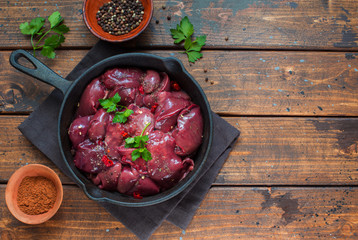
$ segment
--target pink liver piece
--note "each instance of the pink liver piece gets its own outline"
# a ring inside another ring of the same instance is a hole
[[[99,188],[109,190],[116,190],[117,188],[118,180],[121,173],[122,166],[120,163],[116,163],[115,165],[106,170],[101,172],[92,180]]]
[[[106,167],[101,160],[103,156],[104,154],[105,156],[105,150],[103,146],[95,144],[88,139],[85,140],[85,141],[79,144],[74,158],[74,162],[76,166],[76,167],[85,172],[90,173],[98,173],[105,169],[106,169]]]
[[[79,107],[77,111],[77,115],[80,116],[94,115],[97,111],[98,108],[100,104],[98,100],[99,99],[101,99],[105,97],[107,93],[105,86],[101,83],[101,78],[96,78],[87,86],[82,95],[79,103]]]
[[[203,126],[203,121],[199,106],[195,105],[184,91],[179,90],[171,91],[171,81],[166,73],[153,70],[142,70],[135,68],[114,68],[107,71],[89,84],[81,97],[76,117],[70,126],[68,133],[73,146],[75,166],[88,175],[92,182],[101,189],[119,192],[126,195],[145,196],[153,195],[171,188],[187,176],[194,168],[194,162],[191,158],[202,142]],[[100,106],[98,99],[105,99],[113,97],[117,92],[121,97],[117,111],[123,111],[127,108],[133,111],[125,123],[113,123],[114,113],[109,113]],[[133,162],[132,153],[137,148],[125,148],[125,138],[139,136],[142,132],[149,137],[146,147],[151,154],[152,159],[147,161],[140,157]],[[143,131],[148,123],[147,128]]]
[[[126,125],[126,129],[129,134],[139,136],[147,124],[148,123],[153,123],[154,121],[154,116],[149,109],[143,107],[141,108],[135,108],[135,110],[133,106],[128,107],[131,109],[133,108],[134,109],[134,113],[129,117]],[[153,124],[152,124],[147,127],[145,133],[151,132],[150,131],[154,128]]]
[[[177,128],[173,131],[172,135],[174,138],[176,143],[175,154],[182,156],[188,155],[194,152],[200,145],[202,141],[203,125],[202,116],[200,111],[200,107],[194,104],[193,104],[181,111],[177,120]]]
[[[106,132],[106,128],[108,123],[109,113],[107,113],[105,109],[101,108],[93,117],[91,121],[90,120],[90,125],[88,131],[88,137],[93,141],[99,140],[103,140],[105,136]]]
[[[134,186],[139,179],[141,177],[136,169],[129,166],[124,166],[126,167],[123,167],[121,174],[119,177],[117,188],[117,189],[120,193],[124,193],[124,194],[130,191]]]
[[[139,87],[141,79],[142,78],[144,73],[140,69],[134,68],[115,68],[105,72],[102,77],[104,85],[109,89],[112,89],[116,87],[135,88]]]
[[[154,183],[154,181],[147,177],[143,176],[138,179],[133,188],[126,193],[130,195],[134,193],[138,193],[142,196],[148,196],[156,194],[160,192],[160,188]]]
[[[120,87],[116,87],[113,91],[109,93],[109,97],[113,97],[117,92],[121,99],[120,104],[123,105],[127,106],[132,103],[134,103],[137,97],[138,93],[138,89],[136,88],[126,88],[121,86]]]
[[[93,116],[86,116],[84,117],[80,117],[75,119],[70,126],[68,133],[69,133],[69,136],[74,148],[77,148],[78,145],[86,139],[89,126],[90,126],[90,122]]]
[[[158,99],[158,103],[159,105],[155,113],[155,129],[161,130],[164,132],[168,132],[172,130],[176,124],[179,113],[186,107],[192,103],[189,100],[185,98],[180,95],[177,96],[173,94],[166,92],[164,92],[159,95]]]
[[[123,130],[124,132],[124,125],[123,125],[119,123],[108,123],[107,127],[106,132],[105,140],[104,141],[107,147],[107,156],[111,157],[113,159],[120,160],[121,156],[118,150],[118,146],[122,145],[122,144],[124,140],[122,133]]]
[[[160,75],[160,82],[159,86],[150,93],[143,96],[142,97],[142,102],[145,106],[150,108],[152,106],[157,103],[158,103],[158,96],[159,96],[161,92],[169,92],[170,90],[170,82],[169,78],[167,74],[163,72],[162,72],[158,75]]]
[[[175,141],[173,137],[160,131],[155,131],[149,135],[148,149],[152,155],[152,160],[148,162],[148,171],[151,178],[159,185],[164,189],[167,189],[175,185],[182,177],[187,171],[189,166],[185,165],[180,157],[174,153]]]
[[[151,70],[147,70],[145,77],[143,79],[142,84],[144,92],[147,94],[154,92],[159,86],[161,82],[161,79],[159,73],[155,71]]]

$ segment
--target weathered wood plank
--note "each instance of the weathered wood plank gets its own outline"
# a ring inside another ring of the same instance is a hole
[[[34,164],[36,163],[43,164],[53,169],[60,177],[63,182],[68,183],[72,181],[67,177],[43,154],[25,138],[22,134],[17,128],[20,123],[25,120],[25,117],[12,117],[2,116],[0,122],[1,127],[0,138],[0,147],[1,145],[0,156],[1,161],[0,168],[0,181],[7,181],[13,173],[15,171],[22,166],[29,164]]]
[[[356,185],[358,181],[358,119],[342,118],[245,118],[225,118],[230,124],[237,127],[242,133],[227,161],[217,178],[216,183],[234,184],[273,185],[279,184],[288,185],[321,185],[347,184]]]
[[[356,188],[274,188],[270,189],[264,188],[212,188],[207,195],[187,229],[184,231],[166,222],[156,230],[150,239],[269,239],[287,239],[300,238],[315,239],[319,238],[326,239],[358,239],[358,193]],[[64,186],[64,199],[58,213],[46,223],[32,226],[23,224],[11,216],[5,205],[5,201],[0,201],[0,213],[2,221],[0,223],[0,236],[4,239],[104,239],[131,239],[136,238],[133,234],[95,202],[90,200],[77,188],[73,186]],[[1,196],[5,193],[5,187],[2,183],[0,187]]]
[[[214,184],[239,185],[358,185],[358,152],[357,148],[358,140],[358,119],[345,118],[341,119],[333,118],[324,119],[308,118],[233,118],[225,118],[230,124],[236,127],[241,131],[241,135],[218,176]],[[70,183],[69,179],[64,176],[51,162],[26,140],[16,127],[26,118],[22,116],[0,116],[0,181],[6,182],[13,172],[21,166],[26,164],[39,163],[50,166],[59,174],[63,182]]]
[[[358,50],[357,42],[358,4],[353,0],[319,1],[310,0],[302,1],[274,0],[270,1],[264,0],[246,0],[242,1],[232,0],[217,1],[205,0],[190,0],[178,1],[154,0],[154,11],[153,18],[147,30],[136,39],[123,45],[127,46],[136,47],[174,46],[169,29],[174,28],[181,18],[187,15],[194,24],[196,35],[206,34],[208,38],[206,48],[260,48],[283,49],[333,49],[337,50],[348,49]],[[82,19],[82,0],[65,0],[61,1],[51,0],[44,1],[40,0],[24,1],[10,0],[0,2],[0,30],[4,34],[0,34],[0,49],[31,47],[29,39],[21,34],[18,28],[19,24],[38,16],[46,17],[56,10],[60,11],[72,31],[66,35],[67,40],[63,47],[91,47],[97,40],[86,28]]]
[[[212,108],[215,112],[227,115],[261,115],[310,116],[358,116],[358,64],[357,53],[315,52],[299,52],[281,51],[277,52],[265,51],[204,51],[204,58],[194,64],[189,65],[186,55],[173,51],[144,51],[166,57],[173,56],[179,58],[184,64],[186,68],[195,78],[203,88],[208,98]],[[12,68],[8,62],[10,51],[0,51],[0,112],[6,113],[19,112],[31,112],[46,98],[53,88],[28,76]],[[60,51],[56,60],[41,59],[62,76],[66,76],[83,57],[87,51],[74,50],[70,51]],[[207,69],[206,74],[203,69]]]

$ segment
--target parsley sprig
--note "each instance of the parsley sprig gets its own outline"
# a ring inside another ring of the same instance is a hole
[[[143,136],[144,133],[147,128],[151,123],[149,123],[151,122],[147,123],[141,134],[138,136],[133,137],[135,138],[126,138],[125,141],[125,147],[128,148],[137,148],[132,152],[131,157],[132,155],[132,161],[134,161],[141,157],[146,161],[148,161],[152,159],[152,157],[150,152],[145,146],[147,145],[147,141],[149,140],[148,134]]]
[[[121,98],[117,92],[113,97],[106,99],[99,99],[99,101],[102,107],[108,111],[106,112],[115,112],[114,118],[113,118],[112,122],[115,123],[125,123],[130,115],[133,114],[133,110],[127,108],[127,107],[117,104],[120,102]],[[120,112],[116,110],[119,108],[121,109],[125,109],[125,111]]]
[[[194,32],[194,28],[193,25],[189,20],[187,16],[185,16],[177,26],[176,29],[170,29],[173,39],[175,39],[174,44],[178,44],[184,41],[184,47],[186,51],[184,52],[187,54],[189,62],[194,62],[202,57],[201,48],[205,45],[206,39],[206,35],[202,35],[198,37],[196,37],[195,41],[191,41],[191,37]]]
[[[63,34],[67,33],[70,29],[64,24],[62,24],[63,18],[57,10],[48,17],[50,24],[50,29],[46,31],[44,27],[45,22],[45,18],[39,17],[35,18],[28,22],[21,23],[19,27],[22,34],[27,35],[31,35],[31,42],[35,56],[35,50],[42,49],[40,53],[44,56],[53,59],[56,55],[54,51],[57,48],[66,40]],[[45,39],[44,38],[51,32],[54,33]],[[37,36],[39,38],[36,43],[34,40]],[[43,39],[44,41],[43,45],[39,45]]]

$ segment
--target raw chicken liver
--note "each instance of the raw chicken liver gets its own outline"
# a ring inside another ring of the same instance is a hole
[[[100,104],[98,100],[99,99],[105,98],[107,92],[104,85],[101,82],[101,78],[96,78],[87,86],[82,95],[79,103],[79,107],[77,111],[77,115],[80,116],[94,115],[97,111],[98,108]]]
[[[203,121],[199,106],[193,103],[188,94],[178,89],[171,91],[171,82],[167,73],[150,70],[142,70],[135,68],[114,68],[107,71],[102,75],[92,81],[87,87],[81,97],[75,118],[68,131],[73,146],[75,166],[88,175],[92,182],[100,188],[105,190],[114,191],[136,197],[150,196],[173,187],[193,170],[194,162],[191,158],[202,142],[203,126]],[[113,97],[117,92],[121,98],[116,111],[123,111],[128,108],[133,111],[125,123],[113,123],[114,112],[109,113],[102,108],[98,100]],[[125,147],[125,139],[140,136],[143,132],[149,139],[145,146],[151,154],[151,159],[147,161],[140,157],[133,162],[132,153],[136,148]]]

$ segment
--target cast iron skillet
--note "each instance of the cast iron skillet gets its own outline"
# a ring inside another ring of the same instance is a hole
[[[29,53],[23,50],[15,50],[10,57],[10,64],[17,69],[41,81],[49,84],[60,90],[64,95],[64,99],[61,106],[59,114],[58,131],[58,139],[61,152],[65,164],[75,180],[89,198],[98,201],[107,202],[129,207],[139,207],[153,205],[167,200],[177,195],[189,186],[198,176],[203,166],[206,161],[211,147],[213,127],[212,116],[209,104],[205,95],[199,84],[196,81],[184,68],[181,62],[175,58],[165,58],[150,54],[136,53],[121,54],[104,59],[91,67],[82,74],[79,78],[72,82],[62,78]],[[194,169],[187,177],[172,188],[156,195],[137,199],[120,193],[100,189],[95,185],[80,171],[75,167],[71,153],[71,144],[67,133],[70,125],[73,120],[76,109],[82,93],[91,80],[104,73],[106,70],[115,67],[137,67],[143,69],[152,69],[161,72],[166,72],[169,76],[171,80],[178,82],[181,88],[191,96],[193,102],[200,106],[204,120],[204,125],[203,142],[193,159],[195,163]],[[26,58],[34,67],[34,69],[26,67],[18,62],[20,58]]]

